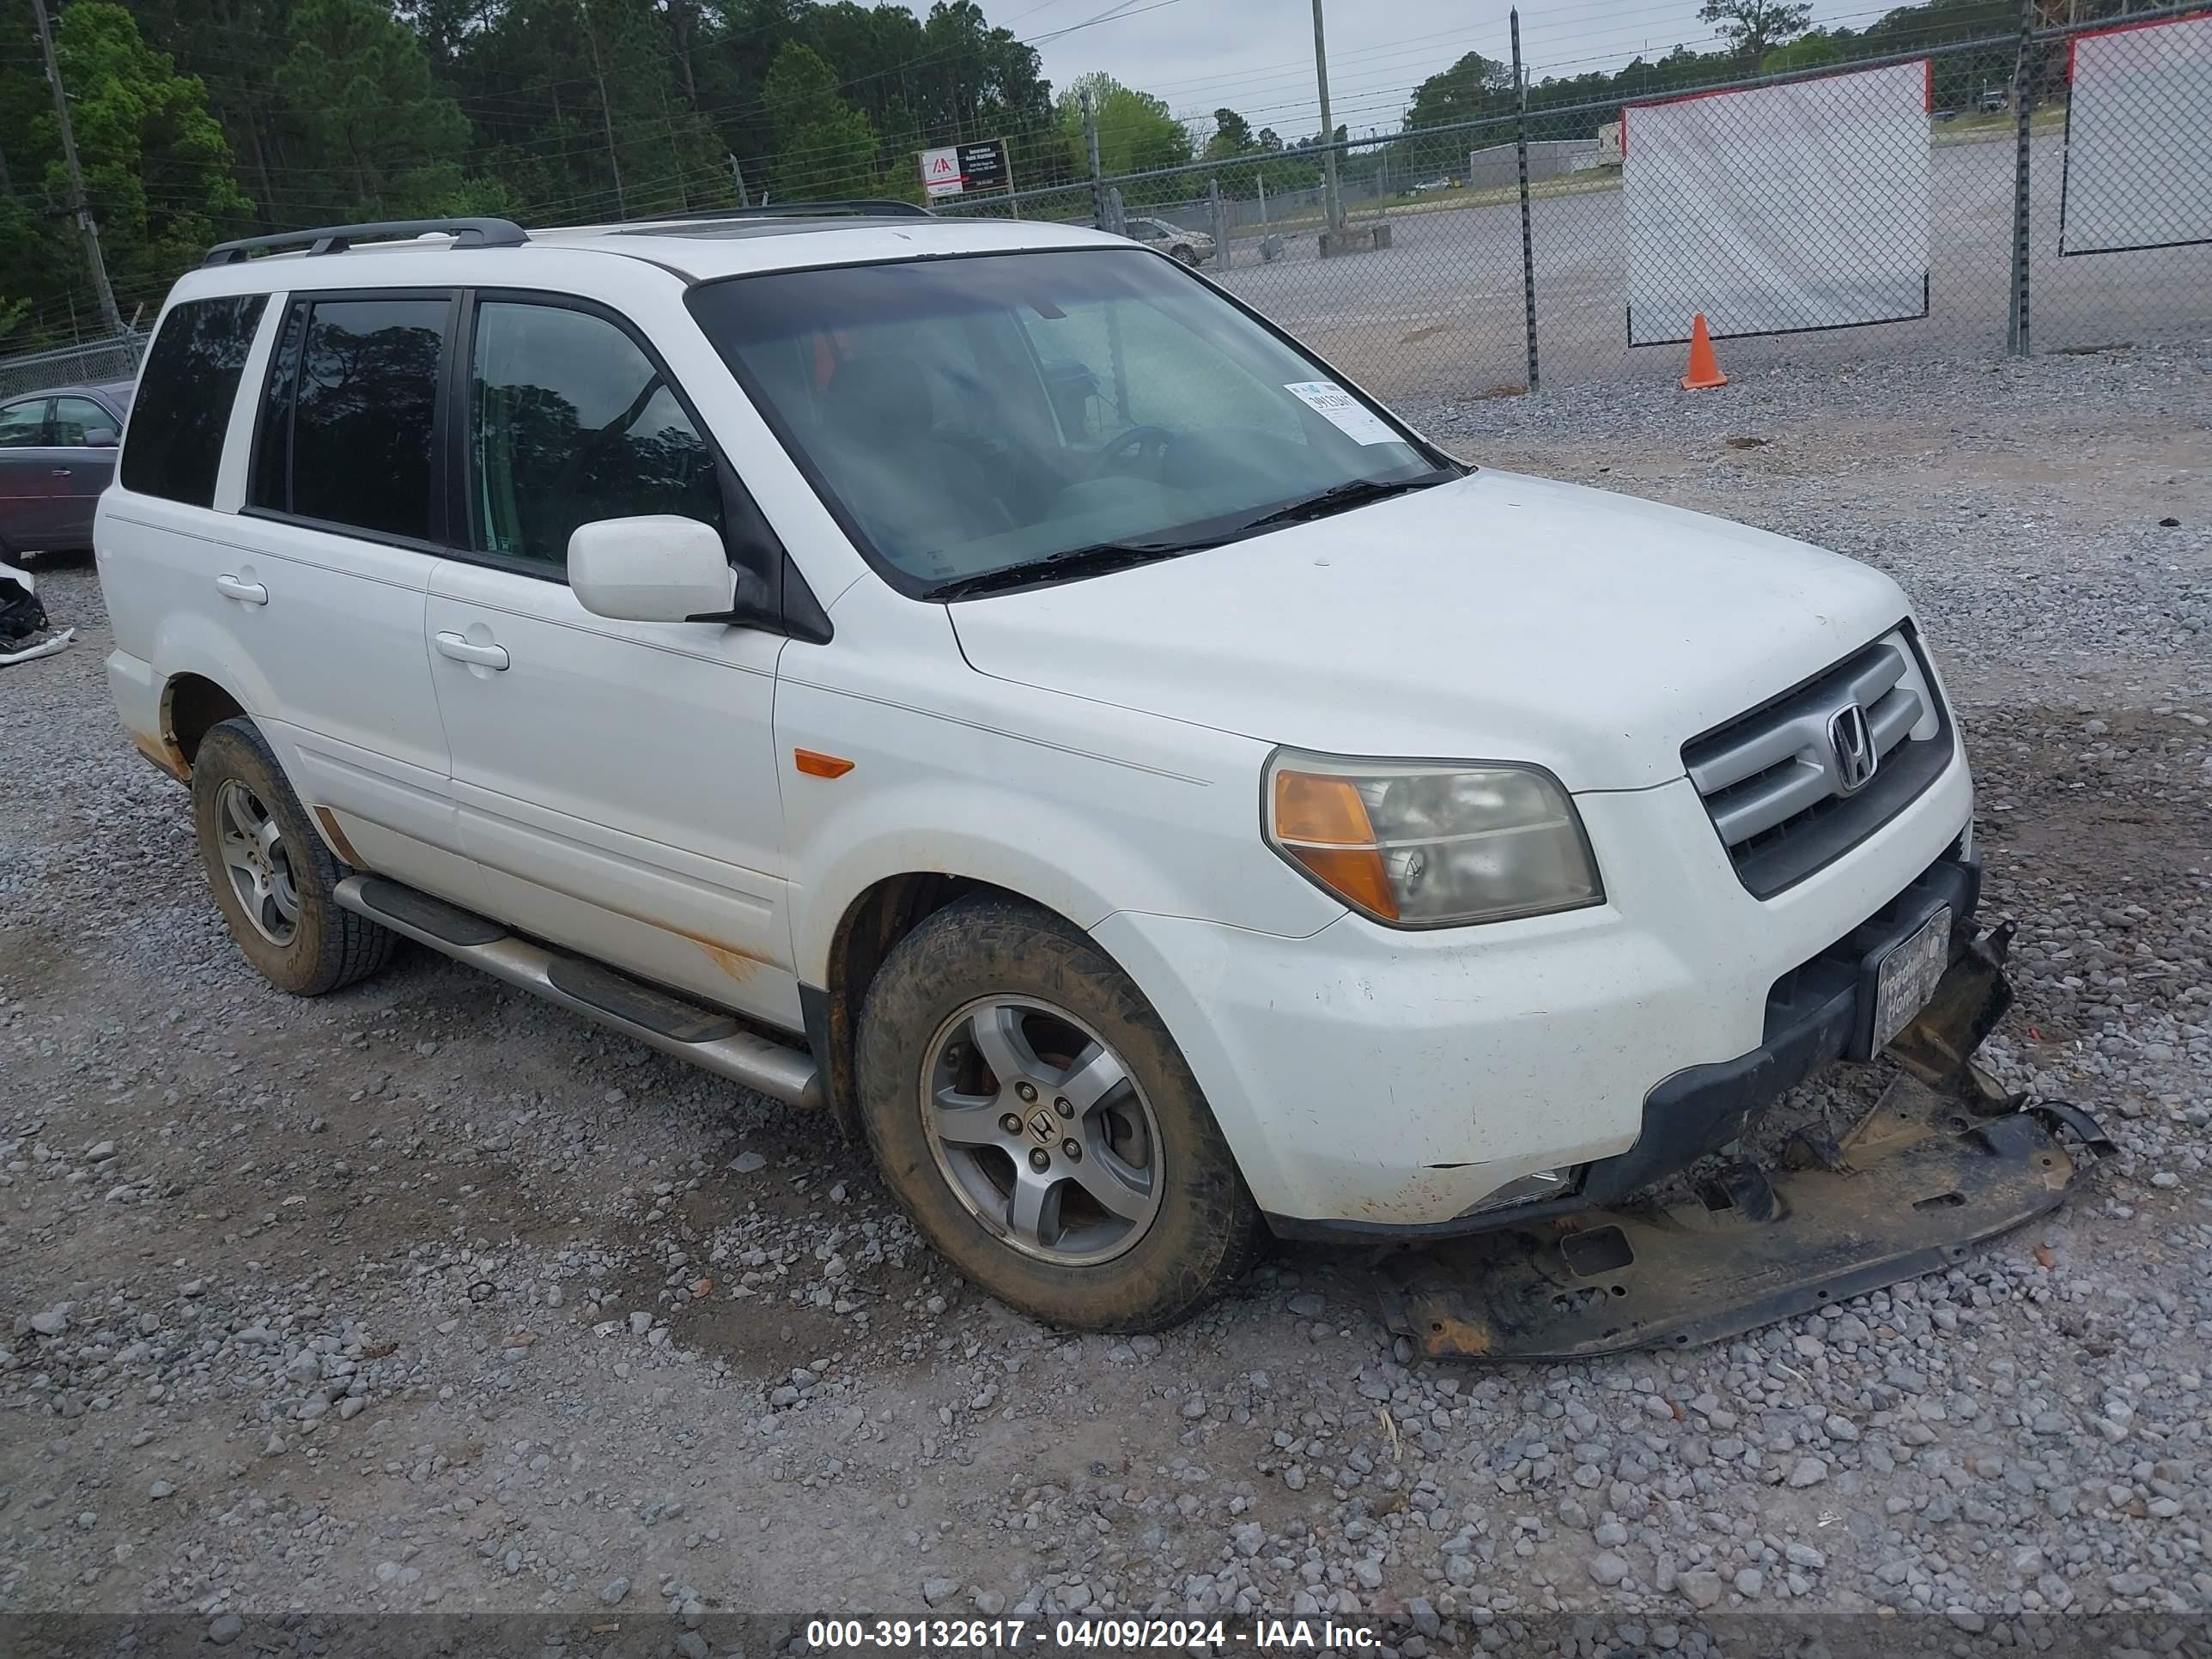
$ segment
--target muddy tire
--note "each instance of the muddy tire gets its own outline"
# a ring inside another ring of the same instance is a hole
[[[1137,1332],[1173,1324],[1218,1297],[1260,1257],[1265,1224],[1189,1069],[1162,1022],[1127,976],[1083,932],[1038,908],[1003,896],[978,895],[931,915],[895,949],[868,989],[860,1024],[857,1065],[862,1119],[884,1177],[922,1232],[961,1273],[999,1299],[1056,1326],[1081,1330]]]
[[[239,716],[219,723],[207,732],[194,758],[191,787],[196,839],[211,890],[240,950],[270,984],[295,996],[319,996],[374,973],[389,962],[398,936],[336,904],[332,891],[348,870],[327,850],[287,782],[273,754],[251,720]]]

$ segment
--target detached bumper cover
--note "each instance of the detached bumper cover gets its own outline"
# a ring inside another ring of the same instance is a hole
[[[1713,1195],[1724,1205],[1579,1216],[1557,1228],[1515,1231],[1399,1256],[1385,1266],[1384,1318],[1431,1358],[1554,1359],[1707,1343],[1955,1263],[1976,1246],[2057,1206],[2075,1175],[2077,1163],[2033,1108],[1977,1121],[1923,1084],[1902,1079],[1845,1150],[1846,1168],[1740,1174]]]

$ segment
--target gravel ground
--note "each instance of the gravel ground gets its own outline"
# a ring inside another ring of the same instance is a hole
[[[106,621],[86,562],[46,561],[46,604],[80,645],[0,681],[0,1609],[173,1616],[191,1640],[316,1652],[356,1613],[546,1614],[545,1642],[587,1650],[644,1632],[658,1652],[732,1651],[724,1613],[1328,1614],[1380,1623],[1395,1653],[2051,1649],[2103,1618],[2096,1651],[2198,1651],[2207,1637],[2212,1279],[2207,784],[2212,784],[2212,356],[2176,351],[1751,380],[1696,398],[1655,386],[1415,411],[1434,434],[1483,459],[1659,496],[1818,539],[1893,571],[1917,596],[1974,747],[1993,919],[2016,918],[2020,1006],[1989,1051],[2008,1080],[2094,1109],[2122,1146],[2063,1210],[1948,1272],[1703,1350],[1570,1366],[1413,1364],[1373,1316],[1364,1261],[1313,1247],[1281,1250],[1221,1309],[1158,1339],[1065,1338],[979,1298],[923,1248],[854,1150],[782,1112],[427,955],[313,1005],[269,992],[227,945],[193,861],[183,795],[122,741],[101,684]],[[1820,1079],[1792,1107],[1813,1110],[1849,1079]]]

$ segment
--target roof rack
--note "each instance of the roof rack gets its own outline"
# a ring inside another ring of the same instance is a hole
[[[697,210],[656,216],[647,222],[668,222],[758,218],[811,217],[936,217],[928,209],[908,202],[886,198],[858,198],[845,200],[804,201],[723,209]]]
[[[451,234],[459,246],[503,247],[525,245],[530,239],[522,228],[507,219],[490,217],[455,217],[378,222],[284,232],[225,241],[212,247],[202,261],[204,267],[245,262],[257,252],[304,247],[310,256],[343,252],[358,240],[404,239],[431,234]]]

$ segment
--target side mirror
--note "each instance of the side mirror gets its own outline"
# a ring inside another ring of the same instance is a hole
[[[701,521],[673,515],[644,515],[588,522],[574,530],[568,543],[567,569],[570,588],[586,611],[613,619],[640,622],[682,622],[696,617],[723,617],[732,611],[737,580],[720,532]]]
[[[101,448],[117,447],[119,440],[115,429],[103,425],[86,428],[82,441],[86,447]]]

